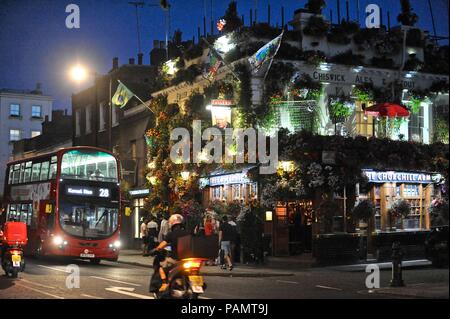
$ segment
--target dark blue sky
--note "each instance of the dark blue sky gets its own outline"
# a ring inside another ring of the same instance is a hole
[[[41,82],[45,93],[55,97],[55,107],[61,109],[70,109],[70,95],[81,88],[69,80],[67,74],[69,67],[78,61],[101,73],[105,73],[110,70],[113,56],[118,56],[120,64],[127,63],[128,59],[137,55],[137,43],[135,9],[128,4],[129,0],[0,0],[0,88],[33,89],[37,82]],[[178,28],[182,30],[185,40],[197,35],[197,27],[201,25],[205,10],[209,21],[211,9],[211,0],[172,0],[172,31]],[[149,64],[149,53],[152,47],[153,39],[165,39],[164,12],[158,7],[149,7],[149,3],[158,4],[160,0],[145,0],[146,6],[140,10],[142,42],[145,63]],[[270,2],[272,8],[272,25],[281,21],[281,6],[285,6],[286,20],[291,20],[295,9],[303,8],[306,0],[237,0],[239,13],[245,15],[245,22],[249,23],[249,10],[258,3],[258,21],[267,21],[267,7]],[[432,0],[438,35],[448,36],[448,0]],[[385,23],[387,10],[391,11],[391,24],[395,25],[400,6],[400,0],[359,0],[361,22],[365,16],[364,7],[370,3],[379,4],[383,9]],[[411,0],[412,6],[420,18],[418,26],[433,31],[427,0]],[[70,2],[80,6],[81,14],[81,28],[69,30],[65,26],[66,17],[65,8]],[[212,0],[214,21],[225,13],[229,0]],[[329,9],[333,10],[333,18],[336,23],[336,0],[328,0],[324,14],[329,17]],[[356,18],[356,0],[350,0],[351,18]],[[345,16],[345,0],[341,0],[341,17]]]

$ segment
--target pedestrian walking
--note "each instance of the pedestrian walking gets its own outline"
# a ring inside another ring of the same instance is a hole
[[[154,216],[151,216],[148,223],[147,224],[148,246],[148,252],[157,246],[158,238],[158,225]]]
[[[224,215],[219,231],[219,246],[221,251],[223,251],[224,260],[224,264],[220,266],[224,269],[226,269],[227,264],[226,266],[225,261],[228,265],[228,269],[231,271],[233,267],[231,252],[231,243],[233,240],[233,231],[232,227],[228,222],[228,217]]]
[[[237,253],[237,247],[239,240],[238,230],[238,226],[236,222],[236,218],[234,216],[230,218],[228,222],[231,227],[232,234],[231,237],[231,260],[234,261],[238,259],[236,259]]]
[[[142,251],[143,255],[146,255],[148,251],[148,233],[147,228],[148,218],[144,218],[140,226],[140,231],[141,243]]]
[[[166,212],[165,211],[162,215],[163,218],[160,225],[160,228],[158,236],[158,242],[160,243],[164,241],[166,237],[170,230],[169,219],[169,214]]]

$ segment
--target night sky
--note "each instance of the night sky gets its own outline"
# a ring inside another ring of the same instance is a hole
[[[113,56],[118,56],[120,65],[128,62],[129,57],[138,57],[135,9],[124,0],[0,0],[0,88],[34,89],[37,82],[41,82],[45,94],[52,95],[55,99],[54,108],[71,110],[70,101],[71,94],[83,88],[70,81],[67,75],[70,66],[78,62],[100,73],[107,73],[111,68]],[[205,12],[209,22],[211,14],[211,0],[172,0],[172,17],[171,30],[181,29],[185,40],[197,35],[197,27],[203,26],[203,16]],[[140,10],[142,47],[145,64],[149,64],[149,55],[154,39],[165,40],[164,12],[158,7],[150,7],[149,4],[159,4],[159,0],[145,0],[146,6]],[[303,8],[307,0],[238,0],[239,15],[244,14],[246,24],[249,24],[249,11],[257,2],[258,12],[258,21],[267,22],[267,5],[272,4],[272,24],[281,23],[281,5],[285,7],[286,22],[291,20],[295,9]],[[387,10],[391,11],[391,25],[395,25],[400,8],[400,0],[360,0],[360,20],[364,20],[364,9],[370,2],[382,6],[385,24]],[[448,0],[432,0],[438,35],[448,36]],[[412,6],[420,18],[418,26],[432,32],[432,26],[427,0],[411,0]],[[65,9],[70,2],[80,6],[81,14],[81,28],[69,30],[65,26],[66,14]],[[228,0],[212,0],[214,22],[223,15],[228,5]],[[329,12],[332,8],[334,23],[337,19],[336,6],[337,0],[327,0],[328,6],[323,12],[329,19]],[[350,0],[351,10],[351,18],[356,20],[356,0]],[[345,17],[345,0],[341,0],[341,17]]]

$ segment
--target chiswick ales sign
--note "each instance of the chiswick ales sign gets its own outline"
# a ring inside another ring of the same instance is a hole
[[[425,184],[436,183],[440,181],[440,174],[418,173],[404,172],[388,171],[384,171],[362,170],[370,183],[387,183],[391,182],[398,183],[410,183]]]

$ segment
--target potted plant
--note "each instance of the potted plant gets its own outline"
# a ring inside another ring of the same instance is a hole
[[[391,207],[388,211],[389,218],[390,220],[390,226],[392,231],[393,229],[393,222],[398,220],[400,217],[402,225],[403,225],[403,219],[407,217],[410,213],[411,211],[411,207],[409,203],[405,200],[398,200],[393,203]]]
[[[352,215],[354,219],[359,221],[360,223],[359,222],[360,227],[365,224],[367,225],[373,217],[375,213],[375,209],[373,204],[371,200],[367,199],[361,201],[354,207],[352,211]],[[363,223],[360,222],[362,221]]]
[[[319,207],[318,211],[319,215],[319,218],[323,226],[324,232],[324,233],[329,234],[327,233],[332,233],[333,219],[339,209],[338,205],[335,201],[328,199],[324,200],[323,200]]]

